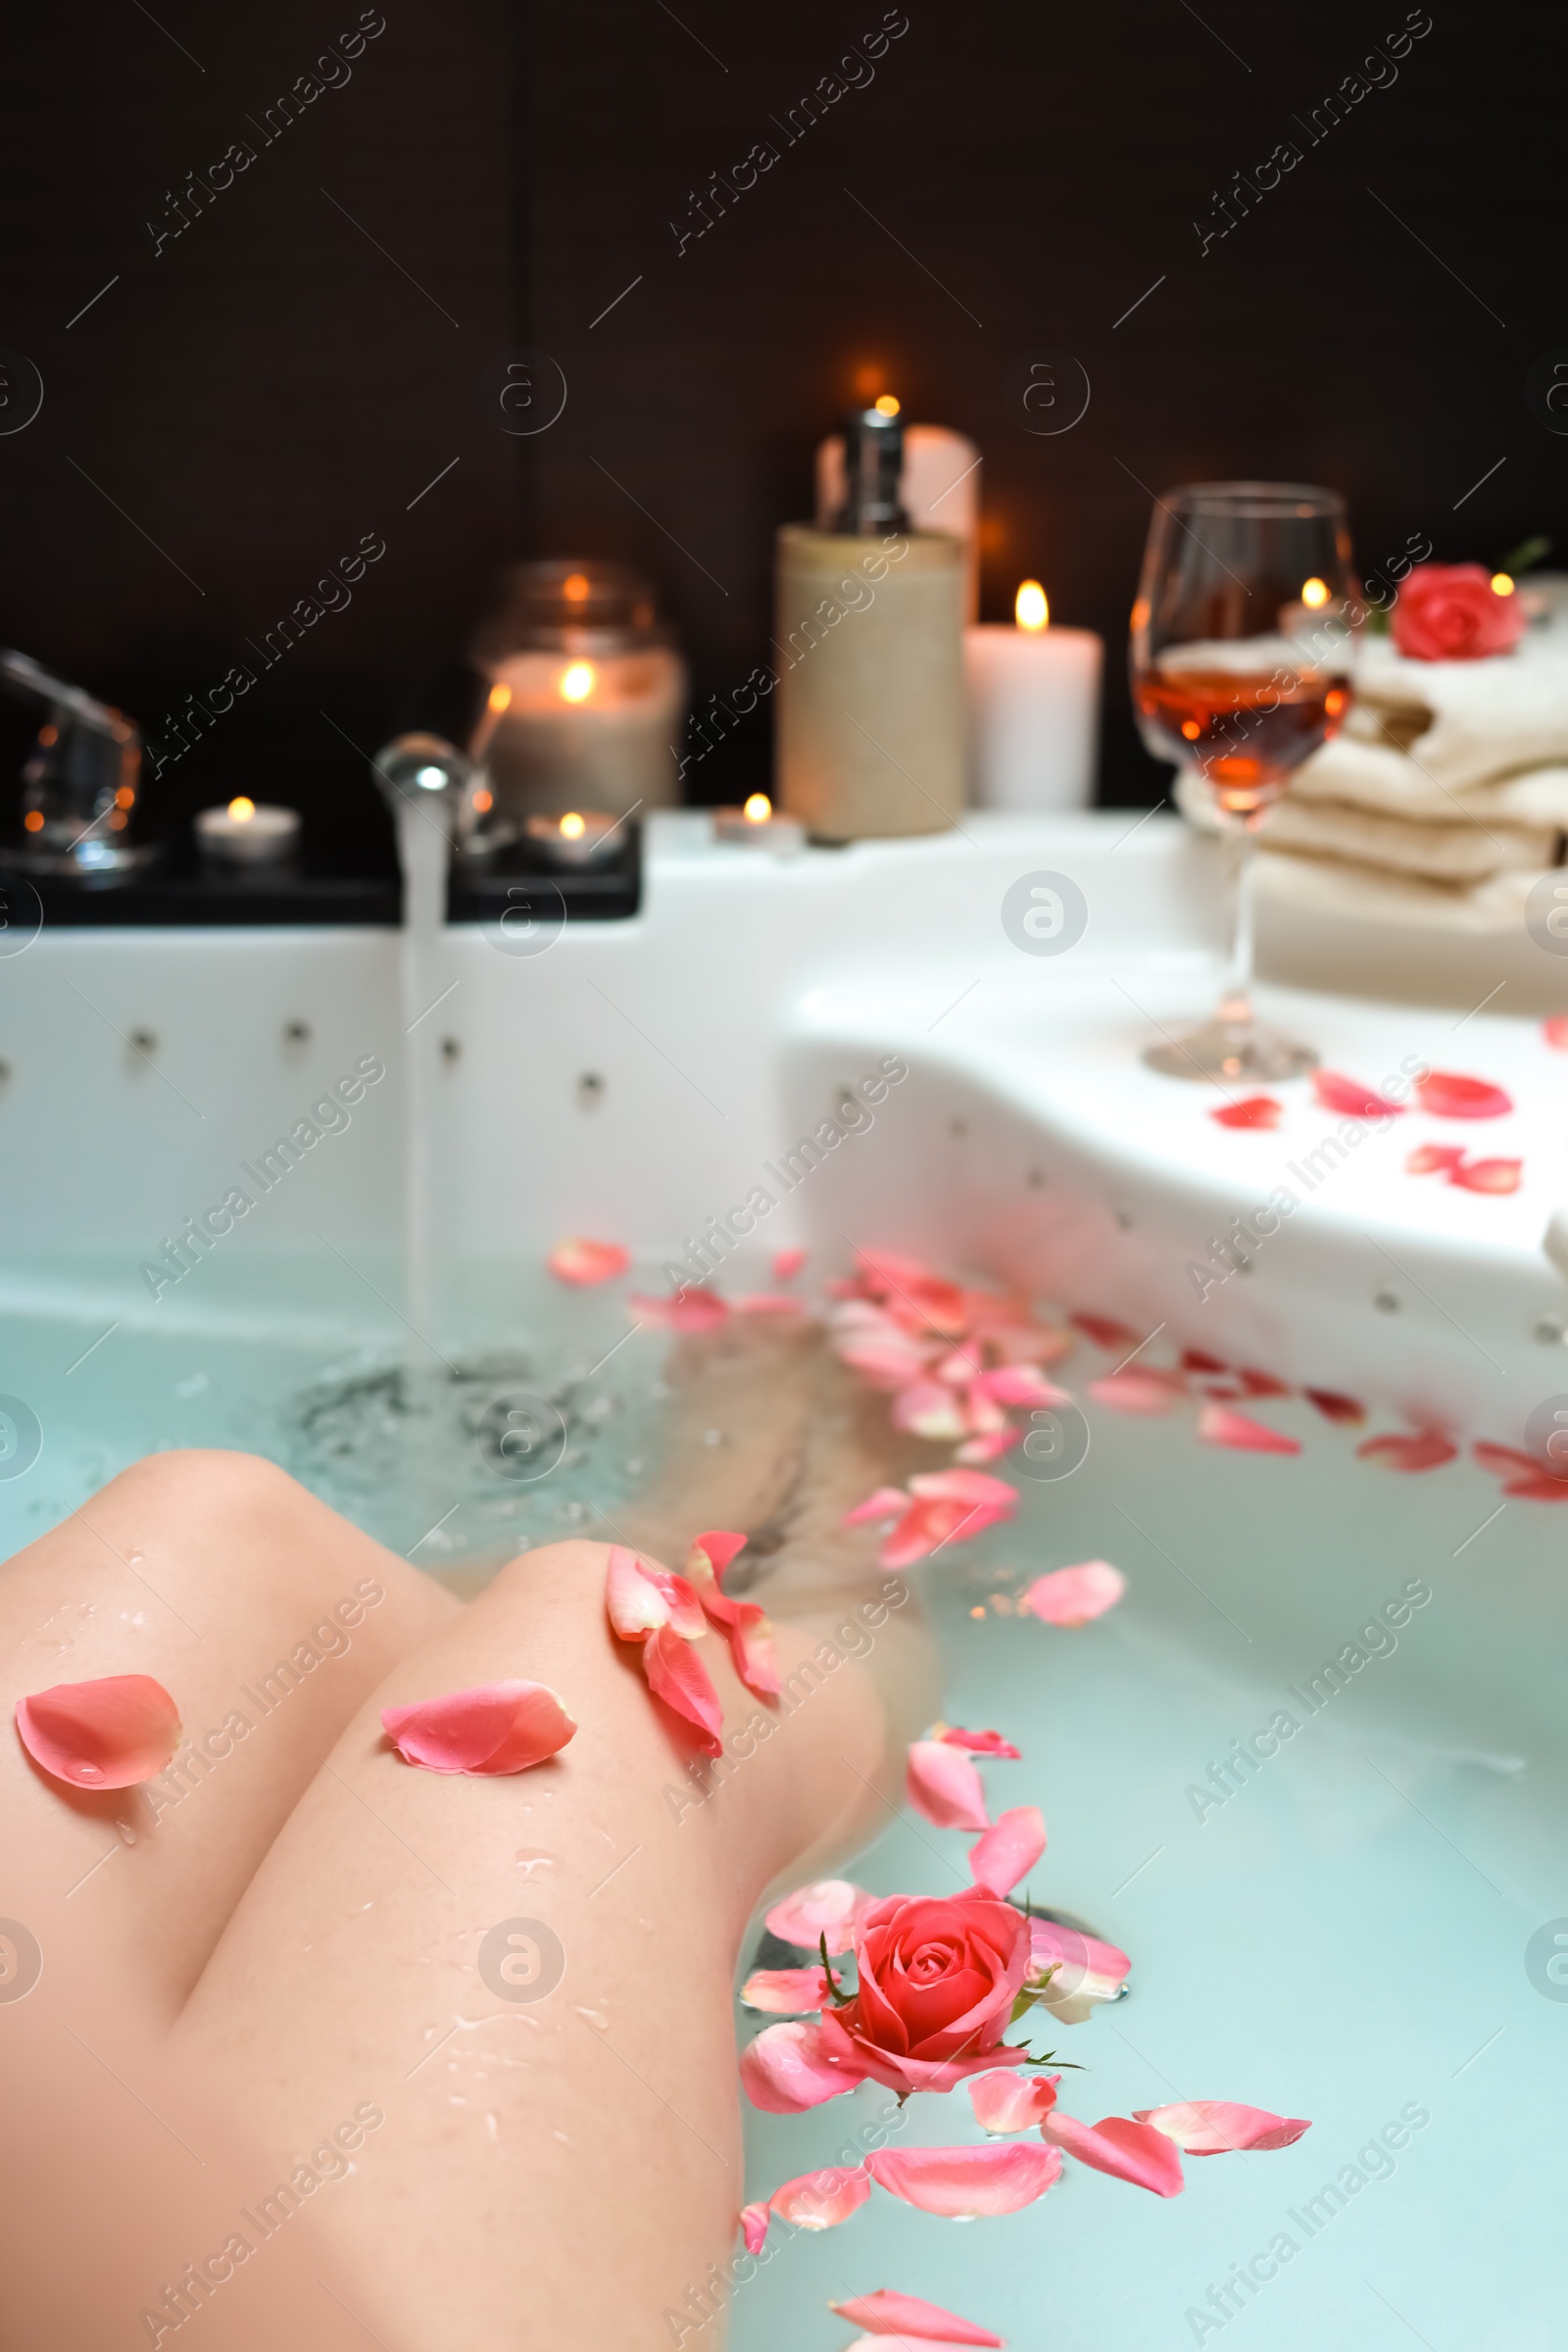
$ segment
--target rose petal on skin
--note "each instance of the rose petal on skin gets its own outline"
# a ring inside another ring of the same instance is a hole
[[[865,2167],[880,2186],[921,2211],[951,2218],[992,2216],[1014,2212],[1039,2198],[1060,2175],[1060,2159],[1053,2148],[1009,2140],[969,2146],[883,2149],[868,2155]]]
[[[1200,1409],[1196,1433],[1201,1442],[1234,1448],[1296,1455],[1302,1450],[1298,1441],[1217,1403],[1209,1402]]]
[[[987,2132],[1000,2135],[1018,2133],[1039,2126],[1055,2105],[1060,2075],[1027,2077],[1016,2070],[1008,2069],[970,2077],[965,2084],[977,2121]]]
[[[1028,1434],[1024,1428],[1008,1426],[999,1430],[987,1431],[969,1438],[956,1449],[955,1460],[960,1464],[985,1465],[1001,1458]]]
[[[1284,1106],[1278,1100],[1264,1095],[1259,1095],[1210,1109],[1207,1115],[1216,1122],[1227,1128],[1245,1130],[1249,1129],[1269,1130],[1278,1129]]]
[[[908,1803],[937,1827],[984,1832],[989,1825],[984,1789],[978,1771],[968,1756],[942,1740],[911,1741],[907,1751],[906,1792]]]
[[[1405,1172],[1419,1176],[1433,1173],[1453,1171],[1463,1163],[1467,1152],[1464,1147],[1429,1144],[1416,1148],[1407,1157],[1404,1163]]]
[[[687,1641],[699,1638],[706,1632],[706,1618],[699,1596],[687,1579],[657,1568],[623,1546],[613,1544],[609,1553],[606,1589],[607,1612],[619,1640],[642,1640],[666,1624]]]
[[[1117,1603],[1126,1592],[1126,1577],[1108,1562],[1097,1560],[1057,1569],[1035,1580],[1020,1597],[1018,1607],[1048,1623],[1064,1628],[1078,1628],[1093,1621]]]
[[[641,1654],[645,1675],[655,1695],[704,1735],[700,1743],[710,1754],[721,1754],[722,1748],[718,1734],[722,1724],[721,1702],[707,1671],[687,1641],[669,1624],[658,1629],[644,1642]]]
[[[1361,1082],[1339,1073],[1318,1068],[1311,1071],[1311,1083],[1316,1101],[1325,1108],[1366,1120],[1379,1120],[1392,1115],[1402,1115],[1406,1105],[1387,1100]]]
[[[1367,1409],[1356,1399],[1339,1393],[1318,1389],[1307,1388],[1301,1392],[1320,1414],[1332,1423],[1353,1426],[1364,1425]]]
[[[787,1248],[774,1252],[771,1262],[771,1272],[774,1280],[781,1283],[793,1280],[803,1269],[808,1259],[808,1251],[803,1248]]]
[[[760,2251],[765,2241],[771,2217],[768,2206],[764,2203],[752,2203],[743,2208],[740,2219],[746,2250],[754,2255]]]
[[[904,1514],[909,1509],[909,1496],[901,1489],[885,1487],[875,1491],[866,1500],[846,1514],[840,1524],[850,1527],[887,1520]]]
[[[800,2114],[856,2087],[864,2078],[863,2070],[839,2045],[831,2058],[820,2047],[820,2026],[808,2023],[789,2023],[766,2028],[740,2053],[739,2066],[741,2083],[753,2105],[767,2113]]]
[[[893,1427],[935,1441],[957,1440],[965,1436],[969,1423],[952,1389],[936,1381],[920,1380],[901,1389],[895,1394],[891,1408]]]
[[[1546,1045],[1556,1051],[1568,1053],[1568,1014],[1559,1014],[1547,1017],[1543,1024],[1543,1039]]]
[[[895,2290],[883,2289],[827,2306],[838,2316],[875,2338],[900,2335],[919,2341],[938,2341],[944,2344],[1003,2348],[1006,2339],[927,2301]]]
[[[706,1563],[708,1572],[721,1584],[724,1574],[747,1544],[748,1538],[744,1533],[714,1530],[702,1533],[693,1539],[686,1565],[686,1574],[695,1586],[702,1571],[699,1561]]]
[[[1185,1393],[1184,1384],[1173,1374],[1149,1367],[1133,1367],[1087,1383],[1088,1396],[1105,1408],[1124,1413],[1149,1416],[1168,1414]]]
[[[21,1741],[34,1762],[53,1777],[83,1788],[121,1788],[148,1782],[166,1769],[179,1744],[181,1728],[177,1707],[168,1690],[152,1677],[136,1674],[54,1686],[17,1701],[15,1717]]]
[[[1010,1760],[1019,1760],[1023,1752],[995,1730],[971,1731],[960,1727],[942,1724],[931,1729],[930,1738],[971,1752]]]
[[[787,1942],[814,1950],[824,1936],[829,1956],[838,1956],[852,1949],[856,1928],[866,1913],[881,1899],[846,1880],[828,1880],[812,1883],[782,1899],[765,1914],[764,1924],[770,1933]]]
[[[1514,1108],[1510,1096],[1494,1084],[1463,1075],[1433,1070],[1415,1084],[1415,1092],[1423,1109],[1436,1116],[1466,1119],[1479,1119],[1506,1115]]]
[[[1308,2119],[1288,2118],[1241,2104],[1219,2101],[1198,2101],[1168,2105],[1147,2111],[1135,2111],[1134,2120],[1162,2132],[1188,2155],[1204,2156],[1233,2151],[1266,2151],[1291,2145],[1312,2127]]]
[[[568,1743],[577,1729],[552,1689],[534,1682],[512,1680],[472,1687],[433,1699],[383,1710],[380,1722],[402,1761],[436,1773],[490,1777],[518,1773],[547,1759]]]
[[[1092,2127],[1055,2110],[1041,2123],[1042,2135],[1088,2166],[1165,2197],[1180,2193],[1184,2185],[1180,2152],[1174,2140],[1149,2124],[1110,2116]]]
[[[969,1850],[968,1860],[973,1883],[984,1891],[1003,1899],[1028,1876],[1047,1848],[1047,1834],[1042,1811],[1033,1805],[1004,1810]]]
[[[625,1272],[630,1263],[630,1252],[622,1247],[574,1236],[557,1245],[546,1259],[547,1270],[560,1282],[574,1287],[591,1287],[611,1280]]]
[[[1037,2003],[1062,2024],[1082,2024],[1092,2016],[1095,2007],[1117,1997],[1132,1965],[1126,1952],[1064,1924],[1036,1917],[1030,1920],[1030,1970],[1024,1985],[1034,1990]]]
[[[1407,1473],[1428,1471],[1455,1458],[1458,1447],[1440,1432],[1429,1430],[1413,1433],[1387,1433],[1373,1437],[1357,1446],[1356,1456],[1386,1469]]]
[[[829,1997],[827,1974],[819,1967],[754,1971],[743,1985],[740,1997],[743,2005],[756,2011],[783,2016],[796,2016],[818,2010]]]
[[[1494,1157],[1473,1160],[1454,1167],[1447,1173],[1448,1184],[1480,1194],[1508,1195],[1518,1191],[1522,1180],[1522,1159]]]
[[[768,2201],[770,2210],[782,2220],[798,2228],[814,2230],[837,2227],[850,2218],[867,2199],[871,2183],[865,2167],[827,2167],[785,2182]]]
[[[638,1294],[628,1294],[627,1306],[633,1321],[638,1324],[659,1326],[682,1333],[693,1333],[714,1329],[726,1320],[730,1311],[726,1301],[705,1288],[694,1286],[666,1298]]]

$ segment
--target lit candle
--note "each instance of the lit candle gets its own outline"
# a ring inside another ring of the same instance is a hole
[[[553,800],[558,810],[563,794],[621,814],[637,805],[667,806],[679,797],[672,743],[679,737],[685,703],[685,668],[669,647],[651,644],[586,658],[569,651],[515,651],[495,662],[487,744],[490,765],[503,784],[503,805]]]
[[[606,861],[626,845],[626,820],[603,812],[571,810],[558,815],[531,814],[524,823],[528,843],[541,854],[546,862],[557,867],[582,867]]]
[[[965,630],[971,799],[982,808],[1038,810],[1088,806],[1094,792],[1102,640],[1094,632],[1050,625],[1049,601],[1039,581],[1022,582],[1015,599],[1015,624],[978,624]]]
[[[714,836],[718,841],[753,848],[766,848],[779,855],[800,851],[806,844],[806,829],[799,819],[774,812],[768,795],[760,792],[752,794],[741,808],[717,808],[713,813]]]
[[[225,807],[200,810],[195,819],[196,837],[204,858],[214,863],[235,867],[254,867],[284,864],[292,858],[298,847],[300,817],[296,810],[272,806],[259,806],[246,796],[238,796]]]

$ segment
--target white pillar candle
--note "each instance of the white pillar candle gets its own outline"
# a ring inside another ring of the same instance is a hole
[[[962,434],[935,425],[909,424],[905,429],[901,495],[912,528],[944,531],[964,541],[966,549],[966,618],[972,620],[978,612],[978,537],[981,466],[978,448]],[[817,446],[815,465],[816,519],[818,528],[829,528],[845,498],[843,436],[835,433]]]
[[[1026,581],[1018,590],[1016,624],[978,624],[964,630],[971,800],[978,806],[1019,811],[1086,807],[1093,799],[1098,741],[1099,699],[1103,644],[1096,632],[1050,625],[1048,602],[1038,583]]]

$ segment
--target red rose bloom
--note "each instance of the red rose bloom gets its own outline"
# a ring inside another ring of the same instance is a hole
[[[966,2075],[994,2068],[1016,2054],[1001,2042],[1030,1962],[1030,1935],[1027,1917],[1006,1903],[978,1892],[952,1899],[892,1896],[868,1911],[855,1939],[859,1989],[848,2005],[823,2010],[817,2044],[824,2061],[882,2083],[902,2096],[915,2090],[947,2091]]]
[[[1446,565],[1427,563],[1410,570],[1392,612],[1391,631],[1397,650],[1406,657],[1423,661],[1479,659],[1509,652],[1526,627],[1526,615],[1518,593],[1499,594],[1492,585],[1492,576],[1479,564]]]

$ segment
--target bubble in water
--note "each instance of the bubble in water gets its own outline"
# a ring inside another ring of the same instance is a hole
[[[84,1782],[99,1780],[102,1776],[102,1767],[84,1760],[74,1760],[74,1773],[76,1778]]]

